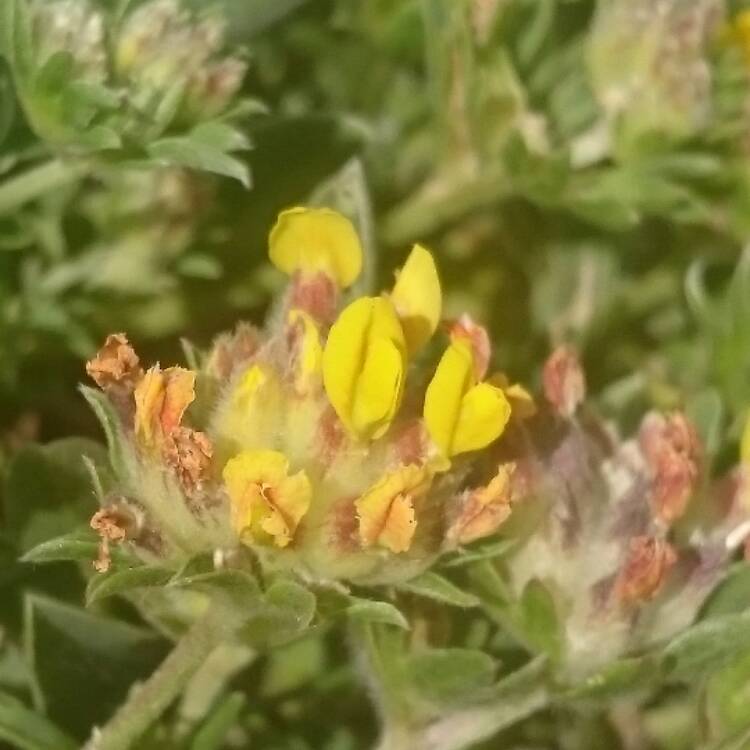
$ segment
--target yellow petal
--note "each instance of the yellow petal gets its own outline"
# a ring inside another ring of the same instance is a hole
[[[308,273],[324,272],[330,276],[342,287],[348,287],[358,278],[362,267],[362,248],[354,226],[346,217],[332,210],[324,208],[317,209],[297,207],[281,212],[270,234],[269,241],[269,256],[275,266],[290,275],[297,271]]]
[[[413,355],[425,345],[434,333],[441,317],[442,299],[440,282],[434,260],[430,252],[418,244],[414,246],[398,276],[391,297],[402,324],[409,354]]]
[[[135,433],[145,445],[153,446],[161,442],[164,436],[168,435],[180,424],[185,411],[195,397],[195,373],[184,368],[174,367],[163,370],[157,365],[148,370],[135,389],[134,398],[136,407],[135,414]]]
[[[411,545],[416,526],[415,503],[428,491],[431,478],[428,470],[424,467],[408,465],[386,475],[358,499],[355,504],[359,518],[359,533],[362,546],[368,547],[378,544],[395,553],[407,551]]]
[[[279,452],[267,450],[244,451],[228,461],[223,471],[223,476],[230,499],[232,526],[241,539],[248,536],[259,541],[264,541],[264,535],[269,536],[278,547],[285,547],[290,543],[300,521],[309,509],[312,492],[310,481],[303,470],[289,477],[289,465],[285,456]]]
[[[743,463],[750,465],[750,411],[748,413],[741,439],[740,450],[740,458]]]
[[[294,309],[289,312],[288,321],[291,326],[297,326],[299,330],[296,355],[296,361],[295,384],[298,392],[303,394],[308,392],[317,381],[322,369],[322,347],[318,327],[311,315],[302,310]]]
[[[424,417],[426,426],[431,438],[444,456],[451,456],[454,434],[459,417],[464,396],[473,383],[473,359],[470,345],[464,341],[456,340],[446,349],[425,394]]]
[[[469,390],[463,399],[451,446],[451,456],[470,451],[478,450],[487,446],[502,434],[510,417],[511,407],[502,390],[487,383],[480,383]]]
[[[402,330],[391,301],[382,297],[357,299],[344,310],[332,327],[323,354],[323,373],[324,385],[330,401],[339,417],[350,432],[363,439],[379,437],[388,427],[400,404],[403,388],[405,365],[405,344]]]

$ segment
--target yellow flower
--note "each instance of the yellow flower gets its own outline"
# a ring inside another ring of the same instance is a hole
[[[385,476],[359,498],[355,503],[359,519],[359,534],[362,545],[368,547],[378,544],[395,553],[403,552],[409,549],[417,525],[415,503],[428,491],[431,479],[429,472],[426,468],[413,465],[407,465]]]
[[[534,416],[537,412],[537,408],[532,395],[524,386],[518,383],[511,383],[505,374],[501,373],[496,373],[487,381],[491,384],[502,389],[511,406],[513,416],[517,419],[523,420]]]
[[[195,373],[184,368],[174,367],[163,370],[157,365],[148,370],[135,389],[134,396],[136,408],[135,413],[135,433],[144,445],[152,447],[163,442],[164,437],[170,435],[175,428],[180,425],[184,412],[195,397]]]
[[[477,383],[474,374],[474,361],[470,342],[458,337],[447,348],[427,389],[424,406],[425,423],[432,439],[444,456],[449,458],[458,454],[483,448],[500,436],[504,430],[510,416],[511,407],[502,389],[487,383]]]
[[[295,386],[298,393],[302,395],[309,393],[317,382],[321,372],[323,352],[318,327],[311,315],[304,311],[297,309],[292,309],[289,313],[287,319],[289,324],[295,332],[294,348],[295,366]]]
[[[312,493],[310,482],[304,470],[289,476],[289,464],[284,454],[269,450],[244,451],[228,461],[223,470],[223,476],[230,499],[232,527],[241,539],[249,538],[263,542],[269,536],[277,547],[285,547],[291,542],[300,521],[309,509]]]
[[[440,282],[434,260],[430,252],[420,245],[415,245],[398,276],[392,292],[390,296],[401,321],[409,354],[413,356],[427,343],[436,330],[441,315],[442,299]]]
[[[405,367],[405,343],[403,331],[390,299],[382,297],[362,297],[345,308],[330,331],[323,355],[323,375],[325,390],[338,416],[350,432],[362,439],[378,438],[385,433],[399,407],[403,391]]]
[[[336,212],[326,208],[317,209],[296,207],[282,212],[270,233],[269,242],[269,256],[274,265],[282,271],[290,275],[298,271],[307,274],[325,273],[336,281],[343,288],[350,286],[358,277],[361,271],[363,252],[355,228],[347,218]]]

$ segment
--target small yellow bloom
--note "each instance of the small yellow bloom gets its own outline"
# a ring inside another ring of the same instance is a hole
[[[362,297],[345,308],[330,331],[323,355],[323,375],[326,392],[337,414],[349,431],[359,438],[367,439],[380,437],[388,428],[400,405],[403,389],[406,363],[404,335],[391,301],[383,297]]]
[[[317,209],[296,207],[282,212],[270,233],[269,242],[269,256],[274,265],[282,271],[290,275],[298,271],[308,275],[322,272],[330,276],[343,288],[350,286],[358,277],[362,267],[363,251],[354,226],[346,217],[329,209]]]
[[[750,412],[749,410],[746,420],[740,443],[740,459],[742,463],[750,466]]]
[[[378,544],[395,553],[404,552],[409,549],[417,526],[415,504],[429,489],[431,477],[427,468],[414,465],[408,465],[386,475],[358,499],[355,504],[359,519],[359,534],[362,545],[368,547]]]
[[[151,447],[159,444],[180,424],[185,411],[195,397],[195,373],[184,368],[174,367],[163,370],[157,365],[148,370],[135,389],[134,396],[136,408],[135,413],[135,433],[144,445]]]
[[[500,465],[496,475],[487,485],[467,492],[457,516],[451,524],[446,533],[447,539],[458,544],[466,544],[494,533],[510,515],[512,507],[512,490],[511,481],[515,468],[514,463]]]
[[[409,354],[413,356],[427,343],[434,333],[441,317],[442,299],[440,282],[434,260],[430,252],[423,247],[417,244],[413,248],[405,264],[398,275],[391,296],[395,308],[401,321]]]
[[[300,521],[309,509],[312,493],[310,481],[304,471],[289,475],[289,462],[283,454],[270,450],[242,451],[227,462],[223,471],[223,476],[230,499],[232,527],[241,539],[251,538],[257,541],[265,541],[269,536],[277,547],[285,547],[291,542]]]
[[[490,378],[488,382],[493,385],[502,389],[511,406],[513,416],[518,419],[524,420],[533,416],[537,413],[537,408],[532,395],[525,387],[518,383],[511,383],[505,374],[501,373],[497,373]]]
[[[474,361],[470,341],[459,338],[453,341],[445,352],[427,389],[424,406],[424,418],[430,436],[445,457],[449,458],[461,453],[481,449],[499,437],[504,430],[510,416],[511,407],[502,389],[487,383],[477,383],[474,374]]]
[[[322,362],[323,352],[318,327],[311,315],[302,310],[294,309],[289,312],[287,320],[289,325],[296,328],[296,345],[294,354],[296,359],[295,384],[297,392],[303,395],[310,392],[320,376],[322,369]]]

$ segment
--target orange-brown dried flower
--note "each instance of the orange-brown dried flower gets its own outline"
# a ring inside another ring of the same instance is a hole
[[[125,334],[118,333],[107,336],[104,344],[93,359],[86,363],[87,374],[104,390],[119,388],[123,390],[132,390],[143,375],[138,356],[130,345]]]
[[[652,484],[651,503],[655,517],[667,525],[672,523],[683,515],[699,475],[700,453],[700,443],[694,428],[683,414],[675,413],[670,415],[652,414],[645,417],[639,436],[640,445],[652,474]]]
[[[670,570],[677,561],[677,556],[673,547],[666,540],[656,537],[640,536],[632,539],[626,560],[615,583],[615,595],[619,602],[628,605],[644,602],[653,599],[660,589]]]
[[[97,559],[93,563],[94,568],[99,572],[107,572],[111,564],[110,544],[118,544],[125,540],[133,527],[133,520],[127,512],[118,506],[108,506],[97,511],[91,519],[90,526],[100,537]]]
[[[173,469],[186,492],[193,492],[200,489],[208,474],[213,454],[213,447],[206,434],[183,426],[177,426],[165,440],[163,452],[165,463]]]

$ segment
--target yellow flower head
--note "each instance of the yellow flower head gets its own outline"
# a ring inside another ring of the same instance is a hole
[[[363,251],[354,226],[346,217],[332,210],[296,207],[282,212],[270,233],[269,242],[269,256],[275,267],[290,275],[299,272],[310,275],[322,272],[332,278],[342,288],[348,287],[358,278],[362,267]]]
[[[242,452],[228,461],[223,470],[223,476],[231,502],[231,521],[233,529],[241,539],[250,539],[261,542],[270,538],[277,547],[285,547],[291,542],[300,521],[309,509],[312,493],[310,482],[304,470],[289,476],[289,463],[283,454],[270,450],[249,450]]]
[[[378,544],[395,553],[408,551],[417,526],[415,504],[429,489],[431,478],[429,471],[424,467],[408,465],[386,475],[358,499],[355,504],[359,520],[359,534],[362,545],[368,547]]]
[[[323,376],[325,389],[337,414],[350,433],[362,439],[372,439],[382,436],[388,428],[399,407],[403,391],[406,362],[404,334],[391,301],[384,297],[363,297],[350,304],[341,314],[330,331],[323,355]]]
[[[135,433],[144,445],[151,447],[158,445],[180,425],[184,412],[195,397],[195,373],[184,368],[174,367],[163,370],[157,365],[148,370],[135,389],[134,396],[136,408],[135,413]]]
[[[426,344],[435,332],[441,316],[442,298],[440,282],[434,260],[430,252],[420,245],[415,245],[398,276],[390,297],[401,321],[409,354],[413,356]]]
[[[447,348],[426,391],[424,407],[424,417],[427,428],[433,441],[445,457],[449,458],[458,454],[483,448],[499,437],[504,430],[510,416],[511,407],[502,389],[488,383],[476,383],[475,365],[470,342],[462,338],[456,338]]]

